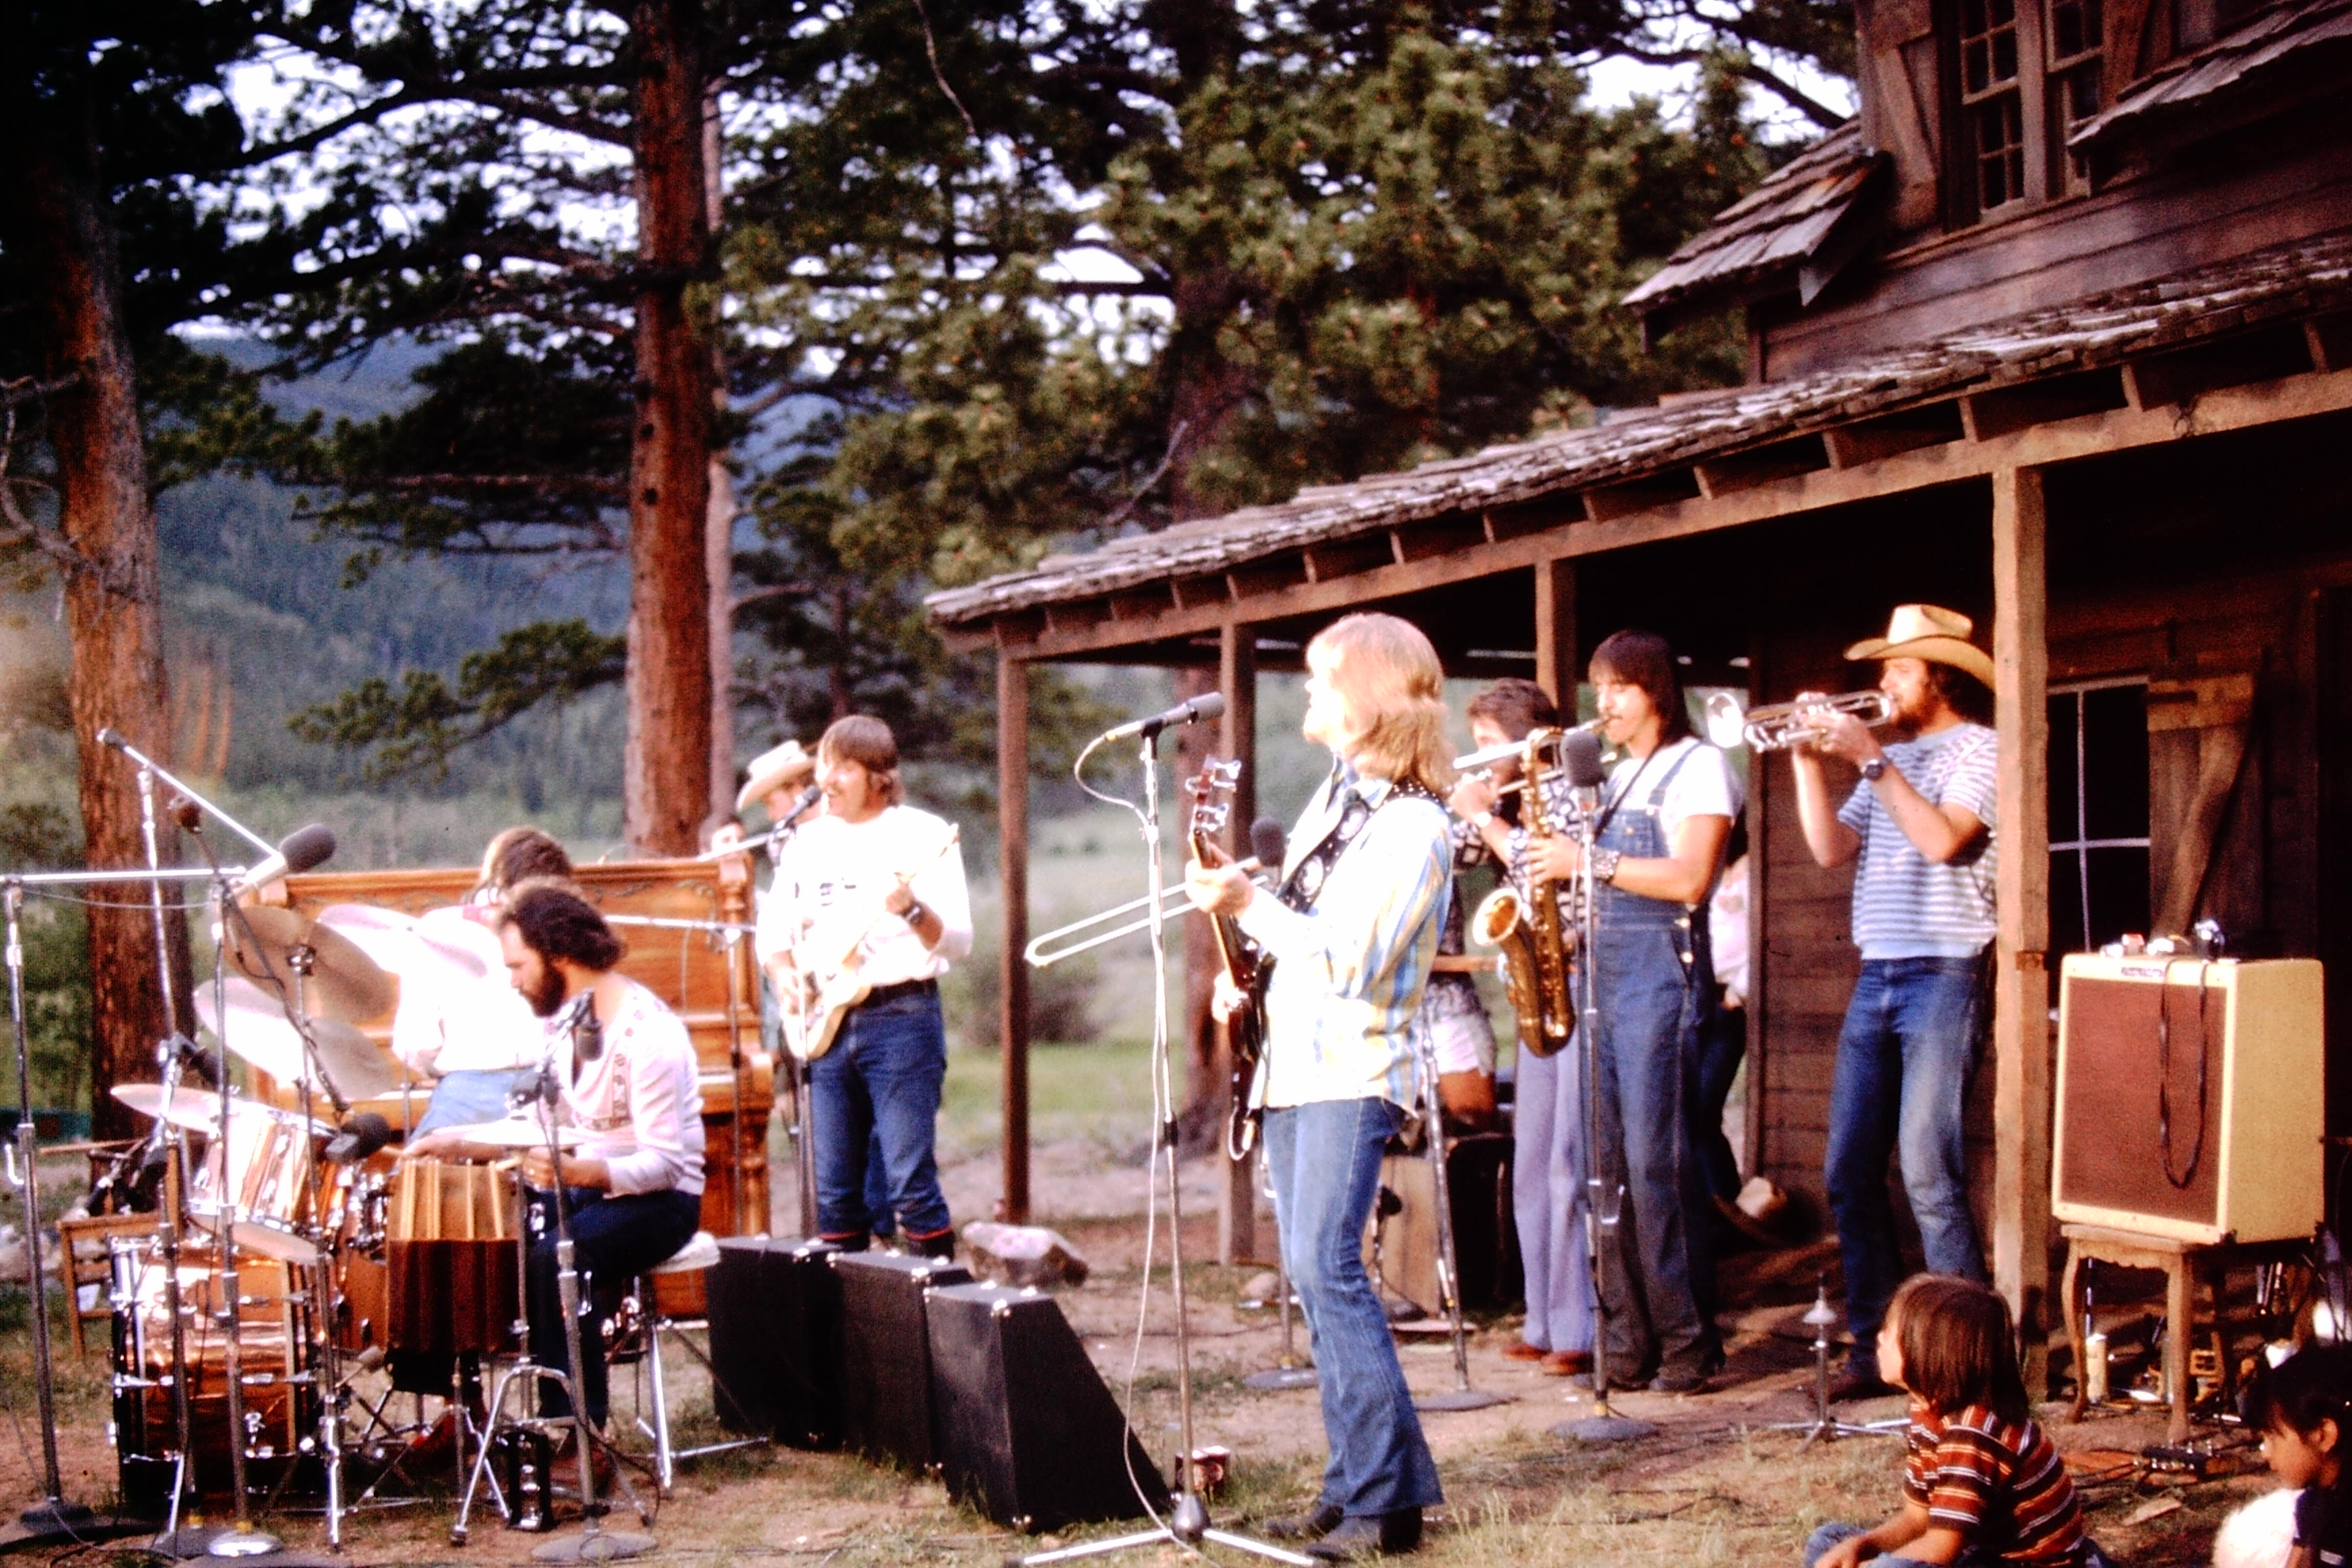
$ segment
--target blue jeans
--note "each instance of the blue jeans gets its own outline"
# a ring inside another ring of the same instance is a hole
[[[446,1125],[465,1125],[501,1120],[509,1113],[509,1094],[530,1094],[539,1080],[538,1068],[513,1069],[452,1071],[436,1081],[426,1109],[408,1135],[414,1138]]]
[[[1874,1367],[1874,1343],[1888,1300],[1904,1275],[1885,1178],[1890,1156],[1898,1154],[1905,1188],[1920,1233],[1927,1269],[1984,1283],[1988,1277],[1967,1198],[1963,1128],[1965,1098],[1977,1057],[1985,1006],[1985,954],[1961,958],[1932,957],[1864,961],[1839,1040],[1832,1089],[1825,1180],[1840,1240],[1854,1363]]]
[[[1524,1268],[1527,1313],[1522,1335],[1526,1344],[1549,1352],[1588,1352],[1591,1348],[1595,1319],[1585,1216],[1580,1048],[1573,1040],[1566,1049],[1541,1058],[1520,1047],[1513,1100],[1514,1162],[1512,1173],[1514,1215]]]
[[[1329,1453],[1319,1501],[1352,1516],[1372,1516],[1443,1501],[1438,1478],[1399,1363],[1388,1321],[1363,1264],[1363,1237],[1379,1184],[1382,1148],[1402,1123],[1402,1110],[1384,1100],[1366,1098],[1269,1110],[1263,1120],[1262,1144],[1273,1191],[1284,1262],[1308,1329]]]
[[[1864,1527],[1835,1522],[1821,1525],[1810,1534],[1802,1552],[1803,1568],[1811,1568],[1838,1542],[1868,1532]],[[1997,1568],[2004,1560],[1998,1555],[1976,1546],[1964,1547],[1954,1562],[1953,1568]],[[1914,1559],[1892,1554],[1874,1557],[1869,1561],[1885,1568],[1925,1568]],[[2107,1561],[2095,1544],[2085,1541],[2084,1568],[2110,1568]]]
[[[900,1232],[910,1242],[927,1241],[951,1231],[950,1212],[939,1184],[933,1141],[947,1062],[940,1000],[935,989],[904,994],[852,1010],[830,1050],[812,1063],[812,1111],[820,1233],[830,1241],[861,1240],[879,1226],[867,1197],[873,1158],[878,1152],[883,1178],[880,1188]]]
[[[589,1188],[567,1188],[566,1196],[576,1268],[582,1275],[580,1328],[584,1364],[578,1373],[590,1418],[601,1426],[608,1415],[603,1327],[609,1311],[597,1306],[598,1289],[612,1300],[636,1276],[674,1255],[694,1237],[699,1224],[701,1196],[678,1191],[617,1196]],[[532,1237],[530,1245],[527,1312],[532,1361],[560,1370],[569,1362],[559,1290],[556,1228],[551,1194],[531,1190]],[[543,1416],[569,1414],[569,1398],[558,1384],[542,1382],[538,1404]]]

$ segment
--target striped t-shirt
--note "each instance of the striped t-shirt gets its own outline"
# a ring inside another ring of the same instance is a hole
[[[2009,1562],[2072,1568],[2085,1562],[2087,1542],[2079,1499],[2054,1447],[2034,1421],[2010,1422],[1985,1406],[1974,1405],[1943,1417],[1913,1400],[1903,1490],[1906,1500],[1927,1509],[1931,1526],[1954,1530],[1968,1545]]]
[[[1932,863],[1909,841],[1867,781],[1860,783],[1838,813],[1838,819],[1862,837],[1853,895],[1853,937],[1864,960],[1971,955],[1982,949],[1995,935],[1995,814],[1998,783],[1996,734],[1986,726],[1964,722],[1930,735],[1885,746],[1886,762],[1931,804],[1961,806],[1985,824],[1986,833],[1948,863]]]

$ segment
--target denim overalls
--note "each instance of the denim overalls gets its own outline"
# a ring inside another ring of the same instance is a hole
[[[1689,1148],[1685,1107],[1695,1095],[1699,1028],[1706,1010],[1714,1006],[1714,983],[1704,901],[1696,907],[1635,895],[1601,883],[1595,888],[1598,933],[1595,945],[1600,1089],[1598,1148],[1605,1217],[1611,1210],[1609,1173],[1622,1174],[1624,1195],[1605,1271],[1604,1326],[1612,1383],[1654,1363],[1663,1372],[1708,1373],[1719,1363],[1721,1352],[1712,1319],[1714,1282],[1706,1225],[1710,1205],[1703,1171]],[[1685,748],[1637,801],[1623,800],[1607,814],[1596,843],[1628,858],[1665,858],[1671,853],[1658,813],[1673,778],[1703,747]],[[1628,792],[1645,787],[1638,773],[1628,780]]]

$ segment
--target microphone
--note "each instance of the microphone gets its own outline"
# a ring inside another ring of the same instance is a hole
[[[1605,777],[1599,738],[1589,731],[1579,729],[1569,732],[1561,739],[1560,749],[1563,769],[1571,786],[1581,789],[1600,786]]]
[[[1254,856],[1265,869],[1278,875],[1286,855],[1286,832],[1279,820],[1269,816],[1258,818],[1251,826],[1250,837]]]
[[[224,1066],[220,1054],[215,1050],[206,1050],[183,1034],[173,1032],[159,1043],[156,1053],[159,1068],[167,1068],[174,1057],[184,1062],[213,1089],[219,1090],[224,1085]]]
[[[195,803],[185,795],[175,795],[167,806],[167,813],[181,829],[191,834],[202,834],[202,811]]]
[[[1154,739],[1166,729],[1219,717],[1224,713],[1227,704],[1221,693],[1207,693],[1159,713],[1118,726],[1100,736],[1097,744],[1130,738]]]
[[[232,897],[243,897],[291,874],[307,871],[331,858],[337,845],[333,832],[324,825],[313,824],[295,831],[280,841],[278,849],[247,872],[231,889]]]
[[[97,731],[96,739],[103,745],[120,751],[127,750],[129,744],[126,738],[119,731],[110,726],[105,726]]]
[[[780,830],[791,827],[806,813],[823,799],[823,788],[812,783],[799,796],[782,820],[774,826]]]
[[[350,1164],[363,1161],[388,1144],[392,1138],[392,1130],[385,1118],[374,1112],[362,1111],[350,1116],[324,1147],[321,1157],[332,1164]]]

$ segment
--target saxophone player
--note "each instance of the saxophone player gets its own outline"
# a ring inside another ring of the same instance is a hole
[[[1507,1358],[1535,1362],[1549,1375],[1567,1376],[1589,1370],[1595,1315],[1582,1214],[1584,1198],[1579,1053],[1571,1048],[1538,1056],[1523,1043],[1534,1030],[1521,1027],[1514,1098],[1513,1210],[1524,1268],[1527,1311],[1520,1338],[1505,1346]],[[1523,821],[1518,762],[1508,760],[1483,777],[1470,773],[1458,781],[1447,803],[1456,818],[1457,866],[1494,860],[1523,902],[1528,899],[1528,825]],[[1511,677],[1496,682],[1473,698],[1466,710],[1475,751],[1523,742],[1534,730],[1559,727],[1552,699],[1534,681]],[[1544,825],[1557,832],[1567,825],[1556,816]]]

